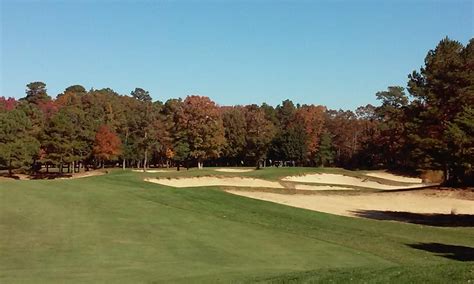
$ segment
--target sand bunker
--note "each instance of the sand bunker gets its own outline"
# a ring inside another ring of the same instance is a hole
[[[324,173],[322,174],[311,174],[300,176],[293,176],[285,177],[282,181],[287,181],[307,183],[335,184],[338,185],[345,185],[361,187],[377,189],[382,189],[391,190],[421,187],[425,184],[415,184],[400,186],[388,185],[369,180],[337,174],[328,174]]]
[[[408,183],[416,184],[416,183],[420,184],[424,181],[420,178],[414,178],[397,175],[385,172],[375,172],[371,173],[366,173],[365,175],[384,179],[394,181]]]
[[[163,185],[180,188],[191,187],[218,186],[246,187],[274,188],[285,188],[278,182],[268,181],[260,179],[232,177],[233,178],[206,177],[197,177],[193,178],[189,178],[169,179],[164,178],[158,179],[154,178],[146,179],[144,181],[156,183]]]
[[[157,173],[166,172],[170,172],[167,170],[146,170],[145,172],[148,173]],[[131,171],[136,172],[141,172],[143,173],[144,171],[142,170],[136,169]]]
[[[249,172],[254,171],[254,169],[243,169],[227,168],[218,168],[220,169],[215,169],[215,171],[224,172],[234,173],[238,173]]]
[[[320,191],[341,190],[354,190],[354,188],[345,187],[335,186],[324,186],[312,185],[300,184],[296,184],[295,183],[294,188],[298,190]]]
[[[456,214],[474,214],[474,201],[445,197],[440,197],[428,196],[411,192],[398,193],[386,193],[355,195],[314,195],[282,194],[266,192],[257,192],[235,191],[231,190],[227,192],[237,195],[284,204],[290,206],[339,215],[348,216],[358,216],[357,213],[374,210],[377,211],[391,211],[432,214],[451,214],[451,212],[456,212]]]

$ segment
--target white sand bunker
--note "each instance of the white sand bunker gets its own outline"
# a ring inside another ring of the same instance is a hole
[[[166,172],[170,172],[167,170],[148,170],[148,169],[145,171],[147,173],[155,173]],[[143,172],[143,169],[139,170],[140,169],[131,170],[134,172],[142,172],[143,174],[144,170]]]
[[[159,179],[153,178],[145,179],[145,181],[150,182],[157,183],[163,185],[180,188],[191,187],[218,186],[246,187],[274,188],[285,188],[278,182],[268,181],[260,179],[234,177],[230,178],[208,177],[196,177],[194,178],[185,178],[169,179],[163,178]]]
[[[355,195],[320,195],[282,194],[266,192],[257,192],[235,191],[226,191],[236,195],[244,196],[256,199],[269,201],[295,207],[339,215],[348,216],[360,216],[357,214],[369,211],[391,211],[430,214],[451,214],[451,212],[456,212],[456,214],[474,214],[474,201],[445,197],[428,196],[411,192],[397,193],[386,193]]]
[[[328,174],[324,173],[322,174],[311,174],[300,176],[292,176],[286,177],[282,180],[287,181],[309,183],[333,184],[340,185],[345,185],[361,187],[377,189],[383,189],[392,190],[408,188],[414,188],[423,186],[425,185],[421,184],[398,186],[384,184],[369,180],[337,174]]]
[[[335,186],[323,186],[313,185],[299,184],[295,184],[294,187],[295,189],[300,190],[318,191],[322,191],[341,190],[354,190],[354,188],[345,187]]]
[[[215,169],[215,171],[222,172],[237,173],[250,172],[255,170],[253,169],[243,169],[227,168],[218,168],[220,169]]]
[[[384,179],[394,181],[408,183],[416,184],[417,183],[421,184],[424,181],[420,178],[415,178],[402,176],[393,174],[386,172],[373,172],[371,173],[366,173],[365,175]]]

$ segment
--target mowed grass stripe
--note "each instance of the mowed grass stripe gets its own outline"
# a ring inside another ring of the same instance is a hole
[[[16,265],[29,266],[45,265],[50,261],[55,271],[64,264],[60,254],[69,253],[63,251],[65,244],[72,246],[78,244],[68,239],[73,234],[77,234],[79,230],[86,233],[77,242],[82,241],[81,255],[91,249],[101,255],[97,261],[107,257],[98,248],[108,247],[107,253],[115,254],[114,246],[120,246],[124,249],[137,250],[143,249],[156,251],[157,255],[152,261],[169,271],[178,270],[166,265],[179,263],[182,268],[186,262],[199,263],[199,270],[204,270],[203,264],[207,263],[211,266],[228,267],[231,271],[244,270],[242,264],[248,263],[250,272],[254,268],[255,262],[268,270],[293,270],[306,269],[316,266],[328,267],[335,266],[357,266],[378,258],[365,254],[359,254],[349,249],[335,245],[268,229],[252,224],[244,224],[194,212],[185,211],[157,203],[149,204],[141,200],[137,202],[126,195],[128,209],[125,214],[116,208],[123,201],[116,197],[113,204],[107,199],[101,201],[96,192],[94,202],[86,200],[87,208],[82,212],[78,212],[74,209],[83,202],[75,200],[77,192],[82,190],[83,184],[74,189],[65,186],[55,191],[53,200],[62,203],[55,206],[51,205],[51,199],[41,202],[45,189],[39,188],[22,190],[30,195],[27,203],[34,204],[44,203],[48,206],[40,206],[38,211],[32,212],[36,216],[38,224],[42,224],[36,232],[34,227],[29,232],[19,231],[14,238],[19,241],[24,235],[29,236],[34,235],[45,236],[48,240],[39,240],[40,244],[28,248],[29,253],[38,253],[36,262],[30,258],[23,263],[17,261]],[[42,251],[49,251],[55,259],[45,259]],[[81,216],[76,213],[83,213],[88,220],[72,222]],[[146,216],[155,216],[136,219],[133,218],[137,212]],[[49,232],[43,232],[41,227],[50,227]],[[99,215],[91,216],[87,213],[95,212]],[[115,262],[114,258],[106,260],[110,263]],[[41,182],[50,185],[58,182]],[[80,224],[89,224],[82,229]],[[48,214],[55,211],[55,216]],[[59,223],[64,226],[54,227]],[[60,235],[67,237],[57,239]],[[171,252],[167,257],[162,255]],[[118,268],[124,266],[117,263]],[[109,231],[104,233],[104,227]],[[133,234],[139,231],[139,236]],[[29,229],[33,224],[28,224]],[[70,190],[76,191],[71,194]],[[191,269],[186,269],[183,273]]]

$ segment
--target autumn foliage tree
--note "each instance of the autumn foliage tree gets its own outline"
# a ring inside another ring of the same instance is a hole
[[[216,158],[220,155],[225,141],[223,123],[219,109],[214,102],[207,97],[193,95],[186,98],[182,105],[182,111],[178,120],[179,128],[186,129],[186,138],[189,149],[190,157],[194,158],[197,162],[198,168],[203,168],[203,162],[207,159]]]
[[[7,111],[12,110],[16,107],[15,106],[17,103],[15,99],[11,97],[7,98],[6,98],[2,96],[0,98],[0,110],[4,110]]]
[[[95,157],[101,161],[104,168],[104,162],[115,159],[121,154],[121,142],[119,137],[106,125],[102,125],[98,130],[95,137],[95,144],[93,149]]]
[[[318,152],[325,120],[324,116],[326,108],[322,106],[308,105],[304,105],[297,109],[295,116],[295,120],[297,124],[303,127],[306,139],[306,143],[305,147],[306,151],[304,158],[310,165],[314,165],[316,161],[316,156]]]
[[[244,110],[243,108],[238,106],[239,107],[228,107],[222,109],[223,124],[225,131],[225,144],[223,148],[223,155],[230,163],[234,165],[238,165],[240,161],[244,160],[245,155],[246,145],[246,122]]]
[[[263,162],[266,158],[271,142],[275,135],[276,131],[275,127],[271,121],[267,119],[264,110],[256,105],[247,105],[245,109],[246,135],[245,139],[246,147],[245,157],[247,161],[254,164],[257,168],[261,167]]]
[[[122,95],[109,88],[87,90],[78,84],[68,87],[54,99],[48,95],[45,83],[39,81],[26,84],[26,97],[17,100],[0,96],[0,169],[35,171],[49,166],[75,168],[97,166],[97,160],[106,161],[121,158],[123,167],[174,166],[197,164],[201,169],[204,162],[219,165],[254,165],[258,167],[269,165],[308,166],[333,166],[362,169],[385,168],[410,171],[433,170],[444,171],[447,184],[473,184],[474,122],[474,39],[466,45],[446,38],[426,54],[424,67],[410,74],[407,88],[393,85],[375,94],[379,104],[362,106],[355,110],[332,110],[318,105],[301,105],[288,99],[275,107],[266,103],[241,106],[219,106],[208,97],[198,96],[167,100],[164,104],[154,100],[149,92],[137,87],[128,95]]]

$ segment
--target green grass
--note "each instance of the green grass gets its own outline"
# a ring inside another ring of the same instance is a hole
[[[326,282],[330,280],[342,283],[350,281],[369,282],[464,282],[474,278],[474,262],[453,260],[440,254],[410,247],[410,245],[436,243],[474,248],[474,228],[444,228],[335,216],[232,195],[215,188],[175,189],[141,181],[144,176],[179,176],[216,175],[224,174],[209,170],[158,174],[115,171],[107,175],[74,180],[26,181],[0,181],[0,283],[27,282],[207,282]],[[287,168],[257,171],[238,175],[249,176],[274,180],[289,174],[301,173],[303,169]],[[322,169],[304,169],[309,173]]]

